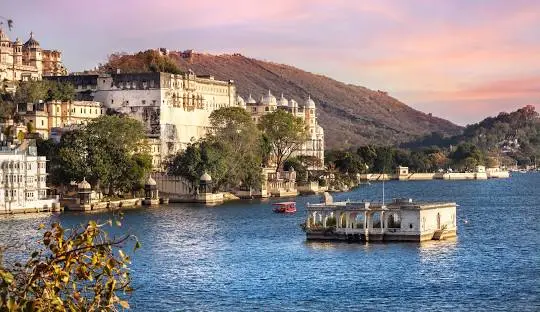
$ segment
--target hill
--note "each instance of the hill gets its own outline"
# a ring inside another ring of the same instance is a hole
[[[124,73],[159,68],[161,63],[169,64],[168,60],[173,60],[181,71],[191,70],[200,75],[211,75],[220,80],[234,80],[237,86],[237,93],[246,99],[250,93],[256,99],[270,90],[278,97],[282,92],[286,98],[302,103],[309,94],[317,104],[319,121],[325,130],[327,149],[344,148],[367,144],[398,144],[434,132],[450,135],[454,135],[461,132],[462,128],[446,120],[423,113],[408,106],[384,92],[371,90],[364,87],[343,83],[324,76],[307,72],[292,66],[263,61],[236,54],[230,55],[214,55],[189,52],[169,52],[165,57],[156,51],[150,50],[133,55],[119,54],[111,55],[108,62],[99,69],[103,71],[115,71],[120,68]]]
[[[539,160],[535,159],[540,155],[540,121],[539,114],[532,105],[529,105],[510,113],[502,112],[497,117],[489,117],[476,124],[468,125],[461,134],[450,137],[445,137],[437,133],[433,133],[419,140],[403,144],[403,147],[414,148],[419,148],[433,146],[445,147],[462,143],[468,143],[476,146],[487,154],[495,157],[506,156],[516,161],[521,165],[528,165]]]

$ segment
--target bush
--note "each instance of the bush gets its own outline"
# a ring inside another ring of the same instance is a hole
[[[0,311],[116,311],[119,307],[128,308],[129,304],[119,296],[131,291],[131,281],[129,269],[130,259],[120,248],[128,242],[134,242],[135,249],[140,246],[135,237],[126,234],[118,239],[109,239],[103,227],[107,225],[112,225],[112,221],[102,224],[98,224],[94,221],[89,221],[87,225],[74,229],[65,229],[58,223],[52,224],[49,229],[45,230],[42,224],[39,229],[43,231],[42,238],[38,241],[39,247],[29,257],[27,261],[5,266],[0,266]]]

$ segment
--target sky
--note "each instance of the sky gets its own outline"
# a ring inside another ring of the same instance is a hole
[[[220,53],[240,53],[246,56],[292,65],[311,72],[325,75],[344,82],[384,91],[414,108],[465,125],[479,121],[483,118],[531,104],[540,112],[540,0],[257,0],[199,1],[169,0],[100,0],[84,1],[62,0],[0,0],[0,16],[14,20],[14,28],[7,33],[13,41],[17,36],[25,42],[31,30],[43,48],[61,50],[65,66],[71,71],[90,69],[105,61],[112,52],[132,52],[161,47],[176,50],[193,49],[198,52]]]

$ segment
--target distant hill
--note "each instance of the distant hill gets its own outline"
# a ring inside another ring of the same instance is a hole
[[[421,139],[404,144],[403,147],[410,148],[417,148],[433,146],[446,147],[450,145],[456,145],[460,143],[470,143],[478,147],[482,150],[493,156],[500,156],[505,155],[518,161],[518,163],[526,165],[533,162],[534,158],[540,156],[540,121],[539,114],[532,105],[529,105],[510,113],[502,112],[497,117],[489,117],[476,124],[468,125],[461,134],[450,137],[446,137],[438,133],[433,133]]]
[[[150,50],[133,55],[121,54],[113,54],[107,63],[101,66],[102,71],[114,71],[118,69],[127,72],[158,70],[166,67],[170,69],[169,60],[173,60],[181,71],[193,70],[197,75],[211,75],[220,80],[234,80],[237,86],[237,93],[246,99],[250,93],[256,99],[270,91],[278,98],[282,92],[287,99],[293,99],[302,104],[309,94],[317,104],[319,121],[325,130],[327,149],[344,148],[367,144],[396,144],[409,141],[420,136],[435,132],[445,135],[454,135],[460,133],[462,128],[446,120],[423,113],[408,106],[384,92],[371,90],[364,87],[340,82],[322,75],[307,72],[292,66],[263,61],[236,54],[230,55],[214,55],[189,52],[169,52],[166,57],[156,51]]]

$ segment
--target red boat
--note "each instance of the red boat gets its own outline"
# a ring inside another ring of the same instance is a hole
[[[272,205],[277,206],[272,210],[276,213],[295,213],[296,211],[296,203],[294,202],[282,202],[278,203],[275,203]]]

